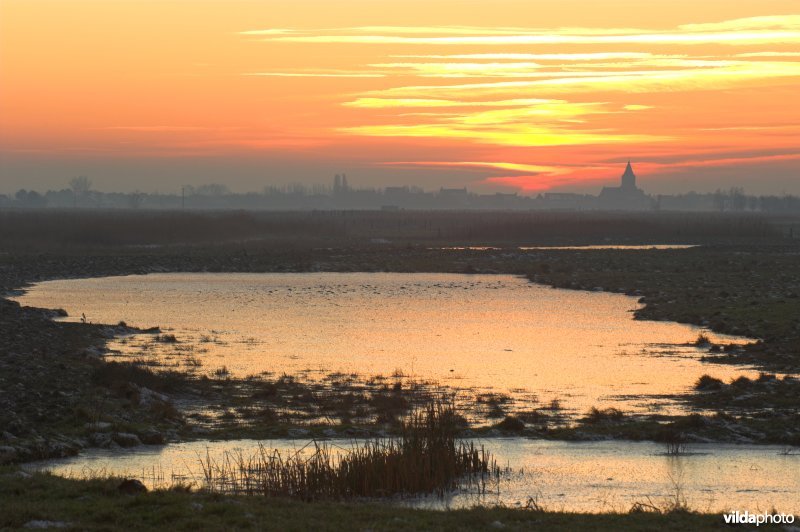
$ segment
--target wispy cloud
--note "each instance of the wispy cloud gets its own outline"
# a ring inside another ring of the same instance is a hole
[[[472,167],[498,169],[535,173],[565,173],[569,171],[563,167],[519,163],[486,161],[404,161],[400,162],[388,162],[383,164],[391,166],[424,166],[433,167],[437,166],[458,167]]]
[[[735,54],[735,57],[747,58],[762,57],[800,57],[800,52],[771,51],[764,51],[760,52],[755,52],[743,53]]]
[[[349,107],[370,108],[394,108],[401,107],[405,108],[438,107],[509,107],[532,106],[547,104],[562,103],[568,103],[564,100],[548,99],[537,99],[533,98],[500,100],[478,101],[437,99],[404,98],[372,98],[364,97],[342,104]]]
[[[371,96],[414,98],[440,98],[455,94],[487,95],[543,93],[557,93],[595,91],[613,91],[629,93],[686,90],[718,89],[753,81],[758,81],[773,78],[800,76],[800,62],[773,62],[755,61],[742,64],[725,64],[721,66],[706,68],[646,70],[584,71],[575,72],[567,71],[530,73],[522,77],[533,77],[542,79],[438,85],[415,85],[394,87],[367,92]]]
[[[772,16],[761,16],[742,18],[718,22],[684,24],[678,27],[682,30],[692,32],[738,31],[766,29],[796,29],[800,30],[800,15],[774,15]]]
[[[378,78],[385,77],[385,74],[376,72],[333,72],[319,71],[315,72],[297,71],[284,71],[282,72],[256,72],[244,73],[245,76],[268,77],[284,77],[337,78]]]
[[[490,184],[513,188],[528,192],[537,192],[547,190],[554,187],[573,183],[579,180],[579,176],[586,176],[588,171],[594,170],[598,168],[580,165],[572,166],[562,166],[496,161],[404,161],[384,163],[391,166],[415,166],[433,168],[439,167],[458,168],[471,168],[491,170],[498,170],[514,172],[514,175],[490,176],[481,178],[480,182],[484,184]],[[608,171],[611,166],[602,168],[602,170]]]
[[[681,25],[673,30],[657,31],[635,28],[587,28],[583,27],[527,28],[452,26],[372,26],[335,28],[303,31],[277,28],[242,31],[242,35],[259,36],[266,40],[282,42],[335,44],[393,44],[416,45],[486,45],[490,46],[511,45],[562,44],[663,44],[683,45],[706,44],[738,45],[800,42],[800,15],[755,17],[707,23]]]
[[[536,60],[559,61],[580,61],[622,59],[645,59],[653,57],[667,57],[671,58],[686,57],[682,55],[660,55],[643,52],[591,52],[587,53],[488,53],[439,55],[427,54],[391,55],[390,58],[413,59],[480,60]]]
[[[568,75],[574,77],[588,77],[598,75],[605,75],[609,76],[627,74],[649,75],[655,68],[659,71],[680,69],[685,71],[688,76],[693,69],[706,69],[739,68],[747,72],[753,62],[744,60],[722,59],[651,58],[612,62],[575,63],[555,65],[545,65],[533,62],[401,62],[368,64],[368,67],[381,69],[386,72],[394,72],[401,75],[413,75],[424,78],[556,78]],[[775,74],[786,68],[793,73],[798,64],[794,62],[772,61],[758,64],[756,74],[768,69]]]
[[[669,139],[664,136],[644,134],[627,134],[597,130],[574,130],[563,128],[536,126],[515,123],[509,124],[485,126],[467,124],[461,123],[398,124],[394,125],[373,125],[342,128],[344,132],[359,135],[382,137],[424,137],[444,139],[460,139],[495,145],[532,147],[537,146],[556,146],[651,142]]]
[[[404,70],[421,77],[524,77],[541,68],[540,63],[530,62],[490,63],[485,62],[423,63],[396,62],[394,63],[376,63],[367,66],[382,69]],[[544,75],[539,72],[534,75]]]
[[[358,48],[362,64],[349,64],[347,69],[277,68],[247,74],[257,76],[380,78],[363,88],[340,95],[340,104],[353,112],[336,131],[345,135],[391,138],[430,138],[483,153],[490,150],[513,155],[498,162],[483,162],[470,159],[454,162],[423,161],[409,164],[484,169],[498,174],[485,178],[487,183],[502,184],[530,191],[595,179],[606,179],[617,167],[597,159],[568,165],[546,162],[539,165],[525,159],[523,148],[550,148],[560,146],[586,146],[584,153],[643,151],[665,152],[701,142],[737,144],[761,134],[782,141],[798,131],[793,124],[753,125],[751,112],[697,127],[701,119],[691,120],[692,128],[680,128],[664,102],[676,102],[676,92],[707,102],[713,91],[749,91],[751,102],[759,102],[758,92],[769,86],[785,92],[800,76],[800,52],[793,51],[800,42],[800,15],[755,17],[681,25],[666,29],[557,27],[543,28],[452,26],[364,26],[315,29],[270,29],[241,32],[253,41],[262,43],[340,45],[376,45]],[[672,163],[645,162],[645,171],[662,172]],[[713,164],[736,164],[722,159]]]
[[[161,125],[118,125],[114,126],[109,126],[94,128],[92,129],[116,131],[147,132],[188,132],[201,131],[218,130],[222,129],[226,130],[237,129],[230,127],[220,128],[218,127],[214,128],[202,126]]]
[[[512,35],[411,37],[396,35],[314,35],[275,37],[268,40],[283,42],[331,44],[345,44],[448,45],[479,45],[502,46],[515,45],[626,44],[662,44],[683,45],[706,44],[743,45],[774,43],[800,43],[800,31],[754,31],[699,33],[651,33],[616,35],[569,35],[547,34]]]

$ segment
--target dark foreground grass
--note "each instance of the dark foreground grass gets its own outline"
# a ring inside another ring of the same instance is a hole
[[[34,521],[47,521],[60,524],[67,530],[283,530],[602,530],[676,530],[731,530],[723,522],[722,516],[687,512],[656,513],[638,512],[627,514],[576,514],[504,508],[480,508],[465,510],[439,511],[417,510],[376,502],[349,503],[319,502],[308,503],[287,499],[224,495],[175,489],[130,495],[118,492],[119,479],[85,480],[66,479],[43,473],[24,476],[14,469],[0,467],[0,530],[19,530]]]

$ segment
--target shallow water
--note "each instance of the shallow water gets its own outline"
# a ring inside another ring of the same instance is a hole
[[[698,247],[697,245],[686,245],[662,244],[660,245],[595,245],[573,246],[546,246],[524,247],[518,248],[521,250],[627,250],[631,251],[652,250],[673,250],[688,249]]]
[[[110,342],[110,347],[128,356],[150,355],[168,363],[190,360],[209,372],[224,365],[233,374],[328,372],[391,375],[395,373],[471,390],[489,389],[533,398],[543,405],[556,398],[565,409],[583,413],[593,406],[615,406],[627,411],[668,413],[680,408],[672,401],[660,396],[685,392],[704,373],[726,380],[749,372],[730,366],[699,362],[703,351],[691,345],[701,329],[684,324],[632,320],[632,311],[640,306],[635,298],[617,294],[552,289],[509,275],[360,273],[279,274],[164,274],[54,281],[38,284],[17,299],[24,305],[67,309],[71,320],[85,319],[98,323],[125,323],[141,327],[160,326],[177,337],[178,344],[156,343],[152,335],[140,335]],[[738,344],[746,340],[707,334],[719,341]]]
[[[697,245],[669,244],[653,244],[649,245],[586,245],[564,246],[521,246],[516,248],[523,251],[534,250],[627,250],[631,251],[652,250],[677,250],[698,247]],[[491,246],[453,246],[449,247],[435,248],[437,249],[455,251],[480,251],[501,250],[504,248]]]
[[[429,508],[466,507],[481,504],[525,505],[530,498],[546,510],[589,512],[628,511],[637,502],[665,508],[677,500],[698,511],[772,511],[800,513],[800,455],[774,446],[745,446],[710,444],[692,444],[685,456],[667,456],[662,445],[645,442],[595,442],[573,443],[512,438],[475,440],[494,454],[499,466],[510,468],[498,485],[488,485],[486,495],[469,492],[455,494],[443,500],[435,498],[404,500],[403,504]],[[226,452],[250,456],[257,452],[259,443],[252,439],[223,442],[200,441],[122,451],[94,450],[75,457],[31,464],[31,469],[48,469],[59,475],[80,477],[109,474],[139,479],[151,486],[168,486],[172,481],[194,482],[197,487],[204,485],[200,458],[221,461]],[[303,452],[310,452],[307,440],[275,440],[260,442],[268,449],[280,449],[284,455],[305,448]],[[353,444],[348,440],[331,440],[327,444],[347,449]]]

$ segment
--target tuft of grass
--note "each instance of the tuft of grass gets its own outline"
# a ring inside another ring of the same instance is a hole
[[[509,415],[507,416],[499,423],[495,426],[500,430],[506,432],[522,432],[525,428],[525,424],[522,420],[517,417]]]
[[[534,410],[520,412],[516,413],[516,417],[525,423],[543,425],[547,424],[551,420],[552,416],[541,410],[532,409]]]
[[[479,486],[485,489],[486,480],[499,476],[499,469],[487,450],[455,439],[459,428],[458,417],[450,404],[438,400],[414,411],[403,421],[400,438],[368,441],[350,450],[342,450],[314,440],[310,455],[299,452],[287,455],[261,447],[255,455],[247,457],[239,453],[226,453],[219,462],[208,455],[201,461],[206,489],[216,493],[258,495],[295,498],[303,500],[340,500],[357,498],[434,493],[442,495],[460,487]]]
[[[197,368],[202,367],[203,363],[202,362],[199,358],[193,356],[189,356],[185,361],[186,366],[192,368]]]
[[[158,334],[153,339],[154,342],[163,343],[168,343],[173,344],[178,343],[177,337],[173,334]]]
[[[706,374],[700,377],[696,382],[694,386],[696,390],[702,391],[706,391],[719,390],[723,388],[724,384],[720,379],[712,377]]]
[[[749,388],[753,384],[752,380],[744,376],[741,376],[731,381],[731,386],[735,388],[743,390]]]
[[[686,454],[688,449],[686,439],[686,434],[679,428],[673,425],[664,428],[662,432],[659,434],[657,439],[663,442],[665,446],[665,454],[669,456],[678,456]]]
[[[694,343],[696,346],[701,347],[705,347],[711,345],[711,341],[709,337],[704,333],[701,332],[696,339]]]
[[[222,378],[229,377],[230,373],[227,367],[223,365],[212,372],[215,377]]]
[[[624,420],[624,414],[621,410],[611,407],[603,409],[599,409],[593,406],[588,413],[584,420],[587,423],[595,424],[599,423],[618,422]]]
[[[551,400],[551,401],[546,408],[552,411],[557,411],[561,409],[562,407],[561,402],[559,399],[555,398]]]
[[[672,441],[666,442],[665,454],[669,456],[680,456],[686,454],[688,450],[687,444],[684,441],[676,440]]]

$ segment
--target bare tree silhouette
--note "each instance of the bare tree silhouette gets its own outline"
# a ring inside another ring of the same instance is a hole
[[[91,189],[92,181],[85,176],[77,176],[69,181],[69,186],[73,193],[74,199],[74,206],[77,207],[78,199],[86,196]]]

